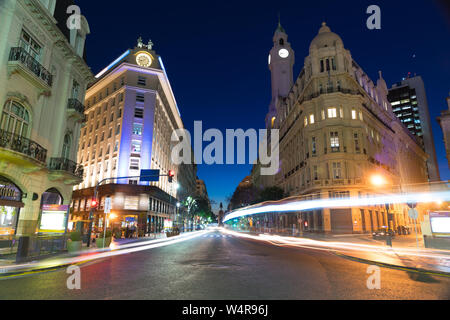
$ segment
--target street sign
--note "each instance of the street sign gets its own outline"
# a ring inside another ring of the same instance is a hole
[[[111,209],[111,199],[112,198],[109,197],[105,198],[104,211],[104,213],[110,213]]]
[[[408,210],[408,214],[411,219],[417,219],[418,217],[418,211],[414,208],[412,208]]]
[[[159,182],[160,170],[141,170],[140,175],[140,181],[143,182]]]

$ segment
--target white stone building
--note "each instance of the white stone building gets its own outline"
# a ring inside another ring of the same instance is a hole
[[[75,162],[80,129],[84,118],[83,111],[84,94],[88,83],[94,79],[84,59],[84,45],[86,37],[90,32],[88,23],[84,17],[80,17],[80,28],[71,30],[67,28],[66,21],[70,16],[65,11],[74,1],[36,0],[5,0],[0,2],[0,165],[0,187],[2,191],[0,198],[0,234],[33,234],[38,231],[42,205],[48,204],[70,204],[73,186],[81,181],[83,172]]]

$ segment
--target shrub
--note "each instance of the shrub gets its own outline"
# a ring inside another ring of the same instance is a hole
[[[112,237],[112,232],[110,230],[106,230],[105,237],[108,238]],[[99,238],[103,238],[104,236],[104,232],[102,232],[99,234]]]
[[[75,231],[70,233],[69,237],[71,241],[81,241],[82,239],[81,232]]]

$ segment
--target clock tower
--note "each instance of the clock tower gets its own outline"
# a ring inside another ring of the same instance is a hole
[[[295,62],[295,54],[288,41],[287,42],[288,37],[284,29],[279,22],[273,37],[273,42],[274,44],[269,55],[269,67],[271,74],[272,98],[269,109],[269,113],[266,120],[267,128],[273,127],[271,126],[272,120],[276,115],[277,107],[277,103],[280,97],[286,97],[289,93],[293,85],[293,66]]]

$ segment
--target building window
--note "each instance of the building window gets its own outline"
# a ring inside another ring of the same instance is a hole
[[[309,119],[310,124],[314,124],[315,120],[314,118],[314,114],[310,114]]]
[[[339,162],[334,162],[332,163],[333,177],[335,179],[340,179],[342,177],[341,168],[341,163]]]
[[[114,151],[112,152],[117,152],[118,151],[119,143],[118,141],[115,142]]]
[[[133,133],[134,135],[138,135],[140,136],[142,135],[142,131],[143,125],[139,123],[134,123],[133,126]]]
[[[331,58],[332,64],[332,70],[336,71],[334,70],[338,69],[336,67],[335,58]]]
[[[14,101],[10,100],[6,102],[6,103],[2,113],[1,125],[0,128],[10,133],[20,136],[27,137],[28,135],[29,125],[30,119],[28,111],[21,105]]]
[[[325,110],[323,110],[321,111],[322,119],[323,120],[325,120]]]
[[[308,124],[308,120],[306,116],[304,119],[304,126],[306,127]]]
[[[69,160],[70,156],[71,138],[69,134],[66,134],[64,137],[62,153],[62,157]]]
[[[141,86],[146,86],[146,78],[142,76],[138,76],[138,79],[137,84]]]
[[[130,170],[139,170],[139,158],[130,158]]]
[[[120,126],[119,124],[116,128],[116,132],[115,133],[116,135],[120,134]]]
[[[312,155],[316,155],[317,148],[316,147],[316,138],[314,137],[312,137]]]
[[[360,151],[359,138],[358,133],[354,133],[354,139],[355,147],[355,151],[356,153],[360,153]]]
[[[122,114],[122,110],[121,107],[118,111],[117,119],[118,117],[118,119],[121,118]]]
[[[41,54],[42,50],[40,45],[24,30],[22,30],[21,37],[19,42],[19,46],[21,47],[37,61],[40,62]]]
[[[363,121],[363,115],[361,111],[359,113],[359,117],[360,121]]]
[[[141,108],[135,108],[135,118],[139,118],[141,119],[143,118],[144,110]]]
[[[318,168],[315,164],[315,166],[313,166],[313,178],[314,180],[318,180]]]
[[[344,118],[344,115],[343,108],[340,108],[340,118]]]
[[[328,118],[336,118],[337,116],[337,109],[335,108],[328,108]]]
[[[357,119],[357,113],[355,109],[352,109],[352,119],[355,120]]]
[[[140,153],[141,151],[141,141],[135,140],[133,140],[132,143],[131,148],[131,152],[134,153]]]
[[[330,135],[330,143],[332,151],[339,151],[339,148],[340,146],[338,132],[331,132]]]
[[[320,72],[324,72],[324,61],[322,60],[320,60]]]
[[[145,102],[145,98],[143,93],[136,93],[136,101],[139,102]]]

